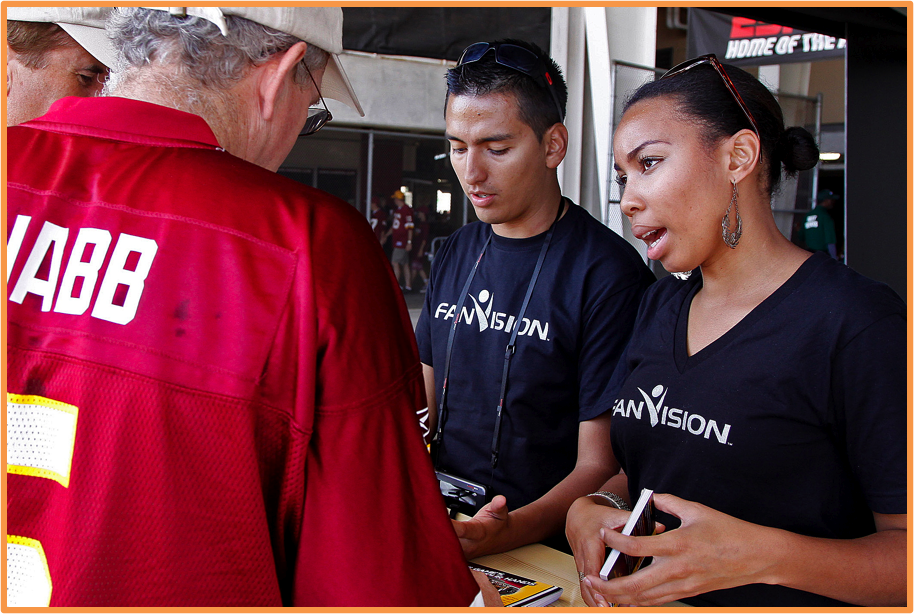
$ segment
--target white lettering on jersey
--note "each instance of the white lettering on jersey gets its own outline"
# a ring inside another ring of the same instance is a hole
[[[57,285],[64,247],[69,233],[69,229],[45,222],[22,271],[10,298],[14,302],[21,304],[27,293],[32,293],[42,297],[42,304],[41,309],[44,313],[50,310]],[[41,279],[37,277],[39,269],[46,258],[49,250],[51,254],[50,266],[47,279]]]
[[[7,284],[9,281],[13,266],[17,258],[28,226],[31,220],[31,216],[18,215],[17,217],[7,245]]]
[[[99,272],[111,242],[111,234],[105,230],[93,228],[82,228],[79,232],[65,271],[55,305],[54,312],[78,315],[82,315],[88,309],[97,281]],[[82,277],[83,281],[78,298],[71,296],[77,277]],[[86,262],[82,260],[86,247],[91,244],[93,246],[90,260]]]
[[[618,398],[613,406],[612,417],[619,415],[626,418],[641,420],[644,407],[648,410],[647,414],[652,427],[661,425],[682,430],[694,435],[710,440],[712,433],[719,444],[732,445],[728,440],[731,428],[731,424],[724,424],[722,429],[714,419],[708,419],[703,416],[677,408],[671,408],[663,404],[664,400],[669,389],[657,384],[652,390],[650,395],[638,387],[644,401],[637,401]]]
[[[71,230],[45,221],[10,296],[10,300],[21,304],[28,292],[42,297],[41,311],[50,311],[55,294],[54,312],[81,316],[89,309],[99,276],[103,276],[97,299],[91,313],[93,317],[123,325],[134,320],[158,247],[154,240],[123,233],[118,236],[110,261],[103,273],[102,268],[112,242],[112,236],[107,230],[95,228],[80,228],[61,279],[61,267],[64,249]],[[18,215],[8,242],[7,282],[11,274],[22,247],[31,216]],[[119,286],[126,286],[126,294],[122,306],[114,303]],[[125,268],[133,252],[139,255],[135,270]],[[47,279],[38,278],[38,271],[49,257]],[[77,279],[83,279],[77,296],[73,296]],[[85,254],[91,244],[91,255],[88,261],[84,261]]]
[[[121,234],[115,247],[91,316],[119,324],[126,324],[133,320],[145,285],[145,280],[149,273],[158,247],[154,240],[126,234]],[[122,307],[113,303],[115,292],[119,285],[128,285],[128,291]],[[141,255],[134,271],[124,268],[128,257],[133,252],[137,252]]]

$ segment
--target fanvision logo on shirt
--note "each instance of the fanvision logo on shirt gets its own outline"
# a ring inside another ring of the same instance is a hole
[[[516,323],[516,316],[493,310],[494,295],[484,288],[478,294],[478,298],[468,293],[468,298],[472,300],[472,305],[464,303],[460,320],[467,325],[474,325],[481,332],[488,330],[511,333]],[[517,332],[518,336],[538,337],[541,341],[549,341],[549,322],[544,323],[536,319],[531,319],[524,317],[521,322]],[[442,301],[435,310],[435,319],[453,320],[456,314],[457,306]]]
[[[693,435],[716,441],[722,444],[731,445],[728,441],[731,428],[731,424],[724,424],[722,428],[715,419],[708,419],[701,415],[677,408],[672,408],[664,404],[665,396],[670,389],[658,384],[652,390],[650,396],[642,388],[637,388],[644,400],[617,399],[613,407],[612,415],[613,419],[618,415],[639,420],[646,418],[650,421],[651,427],[655,427],[659,425],[680,429]]]

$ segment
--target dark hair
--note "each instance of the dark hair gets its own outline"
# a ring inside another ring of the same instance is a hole
[[[752,129],[750,122],[714,68],[709,65],[700,65],[675,76],[647,83],[634,92],[624,105],[623,113],[639,101],[666,96],[676,100],[680,112],[706,128],[705,140],[711,146],[743,129]],[[780,182],[782,164],[788,176],[814,167],[818,160],[819,150],[811,134],[803,127],[792,127],[785,129],[783,115],[780,105],[770,91],[754,77],[738,67],[725,65],[726,71],[758,124],[761,147],[761,165],[767,175],[766,191],[770,195],[775,193]]]
[[[7,20],[7,44],[19,57],[19,61],[28,68],[39,69],[46,67],[46,53],[57,48],[77,46],[76,42],[61,28],[57,24],[48,22],[34,22],[11,20]]]
[[[567,99],[567,90],[560,67],[537,44],[513,39],[498,40],[491,44],[508,43],[523,47],[535,53],[544,63],[551,79],[562,110],[561,117],[550,93],[535,82],[533,78],[518,71],[496,63],[494,57],[494,53],[487,53],[478,61],[449,69],[446,76],[447,82],[447,91],[445,101],[445,111],[449,96],[483,96],[495,93],[510,93],[515,95],[521,120],[533,130],[538,139],[542,140],[546,130],[556,123],[560,123],[564,115]]]

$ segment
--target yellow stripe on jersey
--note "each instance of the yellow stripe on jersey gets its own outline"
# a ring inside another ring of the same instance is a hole
[[[41,543],[33,539],[7,534],[7,607],[48,607],[50,603],[52,588],[51,578],[46,556]]]
[[[34,395],[20,395],[7,393],[7,473],[32,476],[53,480],[68,488],[75,440],[78,412],[76,406]]]

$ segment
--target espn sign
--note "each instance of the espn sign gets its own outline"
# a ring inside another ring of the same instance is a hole
[[[742,17],[734,17],[699,9],[689,9],[689,57],[713,53],[723,61],[739,65],[760,65],[807,61],[843,56],[846,45],[845,39],[812,32],[806,32],[793,28]]]

